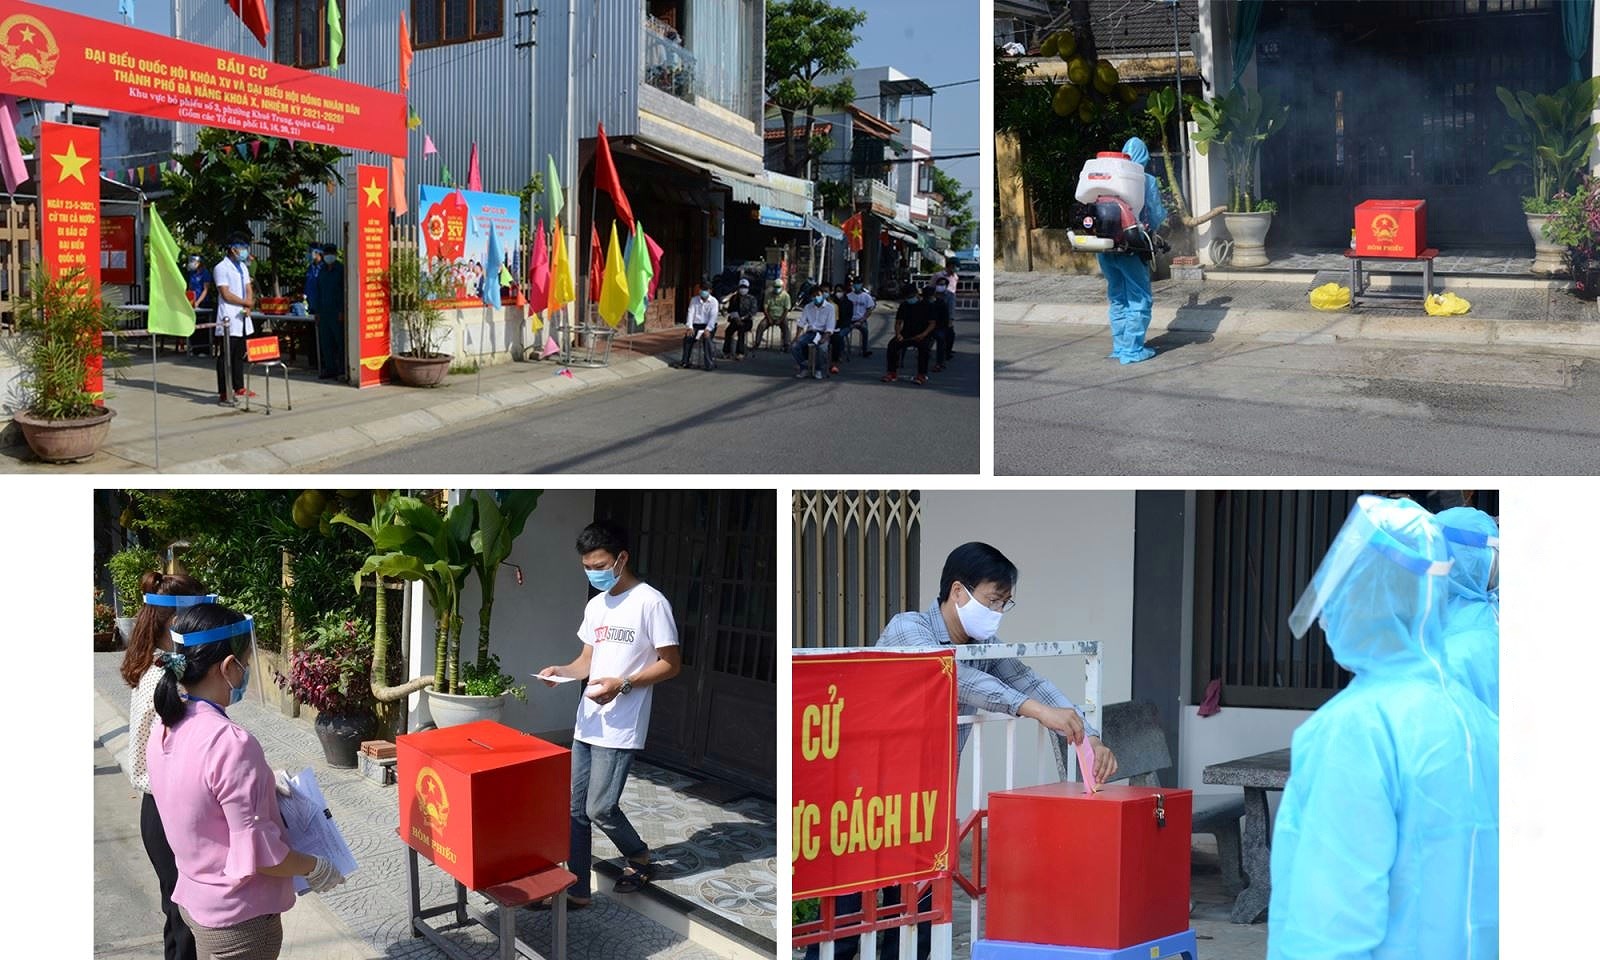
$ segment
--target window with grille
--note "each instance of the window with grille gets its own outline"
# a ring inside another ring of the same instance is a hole
[[[1336,663],[1319,624],[1296,640],[1288,626],[1288,616],[1362,491],[1202,491],[1196,494],[1195,538],[1193,702],[1200,702],[1211,679],[1221,678],[1224,706],[1316,709],[1346,686],[1352,676]],[[1465,504],[1498,515],[1498,491],[1366,491],[1409,497],[1430,510]]]
[[[419,49],[493,38],[502,36],[504,31],[504,0],[412,0],[411,26],[413,47]]]
[[[329,66],[329,42],[327,18],[327,0],[278,0],[274,5],[273,33],[275,38],[274,58],[276,62],[304,69],[316,69]],[[341,23],[345,24],[348,37],[347,0],[338,0],[341,19]],[[347,62],[348,42],[339,57],[341,66]]]
[[[900,613],[919,609],[920,491],[795,491],[793,495],[793,544],[794,624],[793,647],[856,647],[873,645],[887,620]]]

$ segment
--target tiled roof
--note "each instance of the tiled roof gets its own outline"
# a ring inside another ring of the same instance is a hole
[[[1149,0],[1090,0],[1097,50],[1101,55],[1155,52],[1171,53],[1174,41],[1171,7],[1166,3]],[[1197,30],[1197,0],[1178,0],[1178,37],[1183,49],[1188,50],[1190,46],[1189,36]],[[1059,30],[1070,27],[1070,17],[1064,12],[1056,18],[1054,26]]]

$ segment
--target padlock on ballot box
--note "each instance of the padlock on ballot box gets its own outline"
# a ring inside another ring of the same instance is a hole
[[[989,877],[984,938],[990,940],[1118,950],[1183,933],[1189,929],[1190,849],[1193,797],[1189,790],[1148,787],[1109,786],[1090,796],[1079,783],[1056,783],[990,794],[987,823]]]
[[[568,858],[570,838],[570,751],[497,722],[486,720],[397,737],[396,741],[400,832],[407,843],[461,883],[475,890],[534,874]]]

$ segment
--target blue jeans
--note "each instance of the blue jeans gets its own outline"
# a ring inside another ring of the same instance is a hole
[[[799,334],[795,339],[793,348],[791,352],[798,367],[806,367],[807,349],[810,343],[820,341],[823,336],[822,331],[808,330]],[[830,361],[835,364],[839,362],[843,339],[836,330],[828,338]]]
[[[598,826],[625,857],[635,859],[648,852],[648,847],[633,827],[620,807],[620,799],[628,772],[636,751],[598,746],[575,740],[572,745],[569,870],[579,878],[567,893],[574,898],[587,899],[591,896],[590,878],[592,855],[591,824]]]

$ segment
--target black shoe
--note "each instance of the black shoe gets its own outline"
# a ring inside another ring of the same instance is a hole
[[[872,352],[870,351],[865,351],[860,355],[864,358],[872,356]]]

